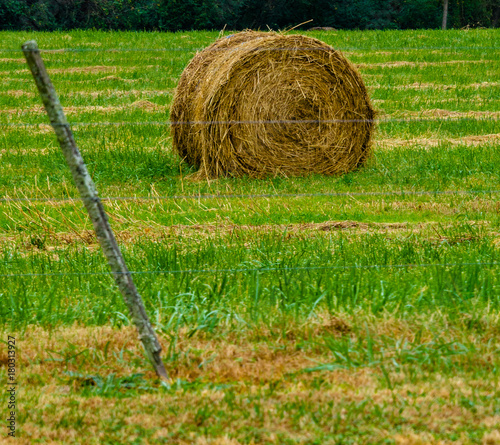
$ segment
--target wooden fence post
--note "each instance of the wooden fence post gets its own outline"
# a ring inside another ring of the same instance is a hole
[[[117,243],[94,183],[88,172],[86,166],[77,146],[54,87],[49,77],[40,54],[36,41],[30,41],[23,44],[22,49],[39,91],[44,105],[53,127],[79,193],[92,221],[96,235],[107,259],[115,280],[124,298],[148,357],[152,363],[158,376],[164,380],[168,380],[168,376],[160,356],[162,350],[155,332],[149,320],[141,297],[136,288]]]
[[[449,0],[443,0],[443,11],[442,26],[442,30],[446,30],[447,28],[448,10],[448,8]]]

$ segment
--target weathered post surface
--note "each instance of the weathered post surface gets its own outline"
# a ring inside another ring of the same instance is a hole
[[[116,282],[124,298],[148,357],[152,363],[158,376],[164,380],[168,380],[168,376],[160,356],[162,350],[155,332],[149,320],[141,297],[136,288],[112,231],[106,214],[95,186],[77,146],[54,87],[49,77],[40,54],[36,41],[30,41],[23,44],[22,49],[39,91],[46,110],[80,195],[92,221],[96,235],[107,259]]]
[[[442,30],[446,30],[447,28],[448,9],[449,0],[443,0],[443,11],[442,26]]]

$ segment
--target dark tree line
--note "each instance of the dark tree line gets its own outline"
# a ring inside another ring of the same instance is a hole
[[[443,20],[443,0],[0,0],[0,30],[66,30],[73,29],[156,30],[170,31],[200,29],[237,29],[282,29],[313,19],[306,27],[331,27],[341,29],[399,29],[440,28]],[[449,28],[476,27],[498,27],[500,22],[500,0],[447,0],[447,23]]]

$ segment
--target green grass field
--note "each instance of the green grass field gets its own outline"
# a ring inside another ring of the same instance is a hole
[[[380,117],[371,158],[359,171],[339,177],[191,180],[192,169],[170,151],[169,108],[178,79],[194,53],[217,39],[218,32],[162,33],[71,32],[67,33],[0,33],[0,309],[2,340],[16,336],[18,350],[17,443],[120,443],[219,444],[500,444],[500,124],[500,61],[498,53],[499,30],[468,30],[443,31],[306,32],[342,50],[361,72]],[[164,360],[174,384],[159,383],[142,351],[120,295],[115,286],[72,181],[19,46],[33,37],[44,50],[43,56],[82,153],[108,211],[113,228],[164,347]],[[7,344],[2,344],[0,355],[3,376],[7,376]],[[7,396],[1,410],[6,419]],[[0,442],[8,436],[4,424]]]

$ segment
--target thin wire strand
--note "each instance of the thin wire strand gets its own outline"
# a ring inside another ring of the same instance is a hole
[[[274,198],[291,198],[295,197],[299,198],[312,197],[349,197],[372,196],[422,196],[429,195],[433,196],[440,195],[466,195],[489,194],[499,194],[500,190],[470,190],[442,191],[438,190],[432,191],[414,191],[402,190],[404,191],[368,192],[334,192],[312,193],[282,193],[254,194],[209,194],[187,195],[155,196],[140,196],[106,197],[99,198],[102,201],[144,201],[167,200],[194,200],[217,199],[251,199]],[[13,198],[6,197],[0,198],[0,202],[65,202],[72,203],[76,201],[82,201],[82,197],[56,198],[51,198],[47,197],[39,198]]]
[[[197,269],[175,270],[143,271],[128,271],[131,275],[163,274],[167,275],[195,273],[203,274],[214,273],[237,273],[260,272],[270,272],[274,271],[287,272],[317,270],[344,270],[363,269],[390,268],[394,269],[413,268],[444,267],[471,266],[498,266],[500,263],[496,262],[486,262],[482,263],[450,263],[394,264],[359,265],[343,266],[302,266],[289,268],[287,267],[240,268],[229,269]],[[100,275],[113,275],[113,272],[63,272],[12,274],[0,274],[0,277],[37,277],[60,276],[77,276]],[[126,272],[121,273],[117,273],[117,275],[126,274]]]
[[[176,48],[170,47],[168,48],[67,48],[45,49],[38,49],[43,53],[68,53],[91,52],[179,52],[192,52],[205,50],[207,47],[184,47]],[[410,50],[445,50],[462,51],[475,50],[496,50],[500,47],[494,46],[464,46],[458,47],[452,46],[444,47],[446,46],[436,47],[431,46],[413,47],[349,47],[338,47],[333,49],[344,51],[389,51],[402,52]],[[269,50],[280,50],[287,51],[291,49],[298,50],[319,50],[323,51],[324,49],[293,47],[295,48],[284,48],[266,49]],[[5,48],[7,49],[0,49],[0,52],[22,52],[22,49]],[[232,48],[215,48],[212,50],[220,51],[235,50]]]
[[[458,191],[402,191],[380,192],[347,192],[343,193],[333,192],[322,193],[270,194],[237,194],[229,195],[209,194],[193,196],[185,195],[137,197],[102,197],[102,201],[121,200],[149,200],[170,199],[175,200],[198,199],[231,199],[297,197],[384,196],[425,195],[486,194],[499,194],[500,190],[462,190]],[[394,269],[440,267],[477,266],[499,266],[499,262],[489,262],[485,263],[455,263],[375,265],[327,266],[309,266],[289,268],[277,267],[225,269],[199,269],[177,270],[143,271],[129,271],[132,275],[161,274],[169,275],[193,273],[203,274],[266,272],[276,271],[283,272],[322,270],[341,270],[389,268]],[[207,125],[228,124],[232,125],[245,124],[292,124],[303,123],[307,124],[332,123],[415,122],[436,121],[436,119],[425,118],[409,119],[371,119],[299,120],[236,121],[154,122],[100,122],[96,123],[82,122],[70,124],[74,126],[129,125]],[[166,52],[183,51],[190,52],[203,50],[204,48],[127,48],[108,49],[86,48],[65,48],[63,49],[41,49],[42,53],[61,52],[150,52]],[[396,51],[436,49],[443,50],[477,50],[498,49],[494,47],[443,47],[365,48],[346,47],[337,49],[344,51],[371,50],[369,51],[390,50]],[[73,276],[112,275],[112,272],[62,272],[55,273],[0,274],[3,278],[26,277]],[[73,202],[82,198],[65,198],[61,199],[47,198],[0,198],[0,202],[40,201]],[[14,126],[21,127],[42,125],[38,123],[0,123],[1,127]],[[21,52],[21,49],[0,49],[0,52]],[[450,119],[438,119],[441,120],[480,120],[476,118],[462,118]],[[307,48],[292,48],[296,50],[314,50],[325,51],[321,48],[315,49]],[[291,50],[290,48],[276,48],[268,50],[274,51]]]
[[[166,125],[175,126],[206,125],[261,125],[259,124],[280,125],[309,124],[337,124],[344,123],[348,124],[357,123],[402,123],[425,122],[446,122],[469,121],[496,121],[500,119],[493,117],[467,117],[432,118],[394,118],[372,119],[316,119],[294,120],[240,120],[218,121],[146,121],[96,122],[75,122],[66,124],[41,122],[37,123],[0,123],[0,127],[28,127],[44,125],[50,125],[53,127],[81,127],[104,126],[124,126],[129,125],[146,126],[144,125],[162,126]]]
[[[413,89],[414,85],[393,85],[373,84],[367,83],[366,85],[367,89],[396,90]],[[170,91],[154,90],[144,90],[148,93],[153,93],[150,95],[145,95],[144,98],[150,98],[160,96],[173,96],[174,92],[175,86],[171,86]],[[456,88],[458,85],[440,84],[433,84],[431,85],[426,85],[421,89],[439,89]],[[139,82],[146,79],[142,78],[133,79],[125,78],[108,79],[104,78],[97,79],[97,81],[105,80],[109,80],[128,83],[129,82]],[[61,79],[59,78],[53,81],[56,85],[64,83],[70,83],[75,84],[88,82],[88,80],[80,80],[76,81],[72,79]],[[29,77],[24,78],[16,78],[7,80],[5,83],[20,83],[18,82],[32,83],[32,79]],[[491,88],[492,84],[485,83],[484,87],[480,84],[474,86],[474,88]],[[74,92],[75,95],[80,94],[88,94],[84,91],[78,91],[80,90]],[[101,90],[96,90],[96,92],[104,92]],[[472,87],[467,85],[465,87],[467,88]],[[139,91],[141,94],[145,91]],[[25,73],[27,77],[29,73]]]

